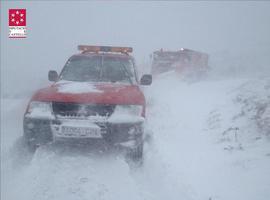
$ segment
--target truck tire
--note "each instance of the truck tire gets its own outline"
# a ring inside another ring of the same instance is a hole
[[[38,145],[33,142],[29,141],[28,142],[26,138],[25,141],[25,143],[27,148],[30,153],[35,153],[38,147]]]
[[[135,162],[141,162],[143,159],[143,143],[139,144],[137,147],[130,149],[129,154],[128,152],[129,159]]]

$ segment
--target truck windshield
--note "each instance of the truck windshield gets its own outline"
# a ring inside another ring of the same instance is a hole
[[[104,56],[87,56],[77,55],[79,56],[74,56],[70,58],[64,67],[59,79],[71,81],[90,82],[113,82],[113,83],[117,82],[128,83],[132,84],[136,81],[135,77],[134,68],[132,60],[128,58],[124,58]]]

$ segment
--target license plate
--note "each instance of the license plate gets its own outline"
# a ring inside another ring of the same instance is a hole
[[[67,137],[84,138],[102,138],[100,131],[100,129],[98,128],[80,127],[62,126],[61,131],[58,136]]]

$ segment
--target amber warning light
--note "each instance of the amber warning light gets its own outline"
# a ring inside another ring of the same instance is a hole
[[[126,53],[130,53],[134,50],[130,47],[121,47],[105,46],[96,46],[82,45],[78,45],[78,50],[86,52],[111,52]]]

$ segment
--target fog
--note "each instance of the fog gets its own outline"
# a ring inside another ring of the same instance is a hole
[[[176,50],[183,47],[206,52],[210,55],[210,64],[212,69],[227,74],[236,73],[252,74],[260,72],[269,72],[270,55],[270,28],[269,24],[270,14],[270,2],[264,2],[173,2],[111,2],[65,1],[11,2],[3,1],[1,5],[1,83],[2,95],[30,93],[41,86],[47,84],[47,71],[54,68],[59,72],[69,56],[77,52],[77,44],[84,44],[130,46],[134,48],[134,55],[138,63],[145,72],[149,71],[149,54],[155,50],[162,48],[172,50]],[[27,39],[8,39],[8,12],[9,8],[27,8]]]

